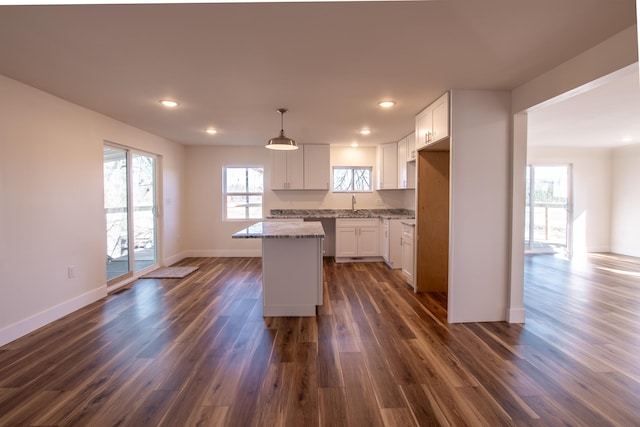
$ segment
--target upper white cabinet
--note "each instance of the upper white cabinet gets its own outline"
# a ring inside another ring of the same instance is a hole
[[[317,190],[330,190],[330,145],[303,145],[304,155],[304,189]]]
[[[407,161],[406,159],[407,155],[406,153],[407,149],[407,139],[406,137],[397,142],[397,184],[399,189],[403,189],[407,188]]]
[[[295,190],[304,188],[303,160],[304,158],[303,149],[300,148],[296,150],[286,151],[271,151],[272,166],[271,175],[272,190]]]
[[[413,161],[408,160],[410,146],[415,147],[414,142],[414,132],[406,137],[397,142],[397,149],[397,183],[398,189],[415,189],[415,161]],[[415,148],[414,149],[414,160],[415,160]]]
[[[415,133],[416,149],[418,150],[431,144],[434,144],[448,137],[449,135],[449,92],[447,92],[427,107],[416,116],[416,129]]]
[[[416,149],[415,132],[413,132],[410,134],[405,138],[406,140],[407,149],[406,154],[406,161],[408,162],[415,161],[416,159]]]
[[[377,156],[378,162],[378,183],[377,188],[378,190],[387,189],[398,189],[398,178],[397,174],[398,160],[397,143],[392,143],[382,144],[378,146]]]
[[[272,163],[271,178],[272,190],[301,190],[305,189],[314,190],[328,190],[330,185],[330,145],[301,145],[298,150],[286,151],[271,151],[271,157]]]

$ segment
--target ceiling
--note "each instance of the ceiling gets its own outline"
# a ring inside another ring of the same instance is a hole
[[[638,72],[638,63],[617,73],[615,77],[602,84],[564,100],[528,113],[528,147],[550,147],[611,148],[624,145],[640,143],[640,78]]]
[[[280,131],[279,106],[290,109],[284,118],[285,133],[300,143],[345,144],[356,142],[366,145],[398,140],[413,130],[414,115],[449,88],[511,90],[635,23],[635,0],[538,0],[526,2],[507,0],[436,0],[403,2],[82,5],[65,6],[0,6],[0,74],[4,75],[152,133],[186,145],[261,145]],[[168,111],[157,102],[165,97],[180,101],[179,107]],[[375,104],[388,98],[397,102],[395,107],[385,111]],[[203,131],[209,126],[219,130],[213,137]],[[358,135],[361,128],[373,130],[369,136]]]

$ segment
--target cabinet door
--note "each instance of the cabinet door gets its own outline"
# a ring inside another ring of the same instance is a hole
[[[412,132],[411,134],[406,137],[406,144],[407,146],[406,151],[407,157],[406,161],[408,162],[415,161],[416,159],[416,143],[415,132]]]
[[[304,157],[303,148],[299,147],[297,150],[287,151],[287,178],[288,184],[287,189],[304,189]]]
[[[321,190],[329,190],[330,182],[330,149],[329,145],[304,145],[304,189]]]
[[[378,189],[397,189],[397,143],[390,143],[386,144],[383,144],[378,147]]]
[[[407,146],[406,137],[397,142],[397,170],[398,174],[397,183],[397,188],[403,189],[407,188],[408,183],[407,178],[407,152]]]
[[[435,142],[443,139],[449,137],[449,101],[448,92],[447,92],[432,104],[432,128],[433,136],[431,142]]]
[[[358,256],[366,257],[373,256],[380,256],[379,240],[380,240],[379,232],[379,227],[361,227],[358,231]]]
[[[352,227],[336,227],[336,252],[335,257],[354,257],[358,256],[357,234],[357,229]]]
[[[382,219],[381,237],[382,255],[385,261],[389,262],[390,258],[390,236],[389,219]]]
[[[287,185],[288,181],[287,176],[287,153],[283,151],[271,151],[271,166],[272,164],[271,173],[271,186],[273,190],[282,190],[287,189]]]
[[[402,250],[402,272],[406,279],[408,283],[413,284],[413,263],[414,259],[413,252],[413,233],[409,233],[404,227],[408,227],[403,225]]]
[[[426,108],[416,116],[416,120],[415,139],[416,150],[419,150],[427,145],[430,140],[432,131],[432,110],[431,106]]]

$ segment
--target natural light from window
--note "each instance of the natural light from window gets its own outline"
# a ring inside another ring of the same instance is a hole
[[[223,171],[223,181],[224,215],[225,219],[230,220],[262,219],[262,211],[264,187],[264,174],[263,167],[226,166]]]
[[[333,168],[333,181],[332,186],[333,192],[372,192],[372,167],[347,167],[341,166]]]

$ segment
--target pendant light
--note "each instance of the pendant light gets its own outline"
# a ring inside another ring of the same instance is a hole
[[[294,150],[298,149],[296,142],[292,139],[285,136],[283,128],[283,118],[284,114],[288,111],[286,108],[280,108],[277,110],[281,116],[281,130],[279,136],[270,139],[267,143],[265,147],[269,149],[276,150]]]

